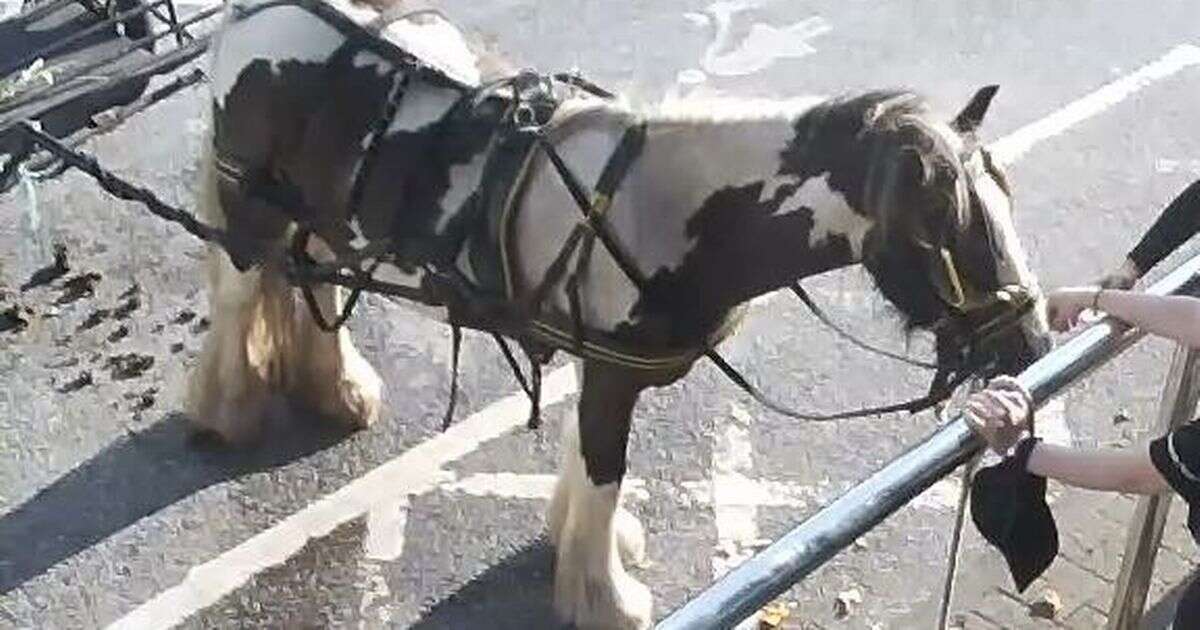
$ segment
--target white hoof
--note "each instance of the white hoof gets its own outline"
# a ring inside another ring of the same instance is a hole
[[[346,417],[348,422],[358,428],[367,428],[378,419],[382,404],[383,383],[377,371],[354,349],[348,359],[342,382],[339,387],[347,412]]]
[[[224,351],[215,335],[207,341],[199,363],[190,375],[184,408],[193,433],[215,435],[225,444],[245,446],[258,442],[262,436],[263,425],[270,400],[270,392],[266,383],[240,359],[240,354]]]
[[[564,567],[556,577],[555,594],[555,609],[562,619],[573,623],[581,630],[643,630],[650,627],[652,611],[652,595],[649,589],[617,567],[606,575],[593,575],[588,573],[584,567]]]
[[[265,392],[246,392],[231,398],[224,398],[219,392],[207,391],[196,391],[202,387],[195,387],[185,405],[186,414],[192,431],[197,434],[208,434],[217,436],[223,443],[235,446],[248,446],[259,442],[262,438],[263,428],[269,400]]]
[[[614,526],[616,533],[618,551],[621,559],[625,564],[639,567],[644,565],[646,560],[646,545],[644,529],[638,518],[624,508],[618,508],[614,516]]]
[[[342,370],[326,383],[311,383],[310,395],[317,410],[322,414],[343,422],[356,429],[367,428],[378,419],[382,404],[383,382],[372,366],[351,346],[343,355]]]

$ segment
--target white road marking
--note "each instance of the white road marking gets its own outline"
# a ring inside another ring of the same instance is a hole
[[[1200,174],[1200,159],[1185,159],[1185,160],[1166,158],[1159,158],[1155,160],[1155,172],[1162,174],[1171,174],[1182,171],[1193,174]]]
[[[447,481],[437,488],[442,491],[465,494],[471,496],[509,498],[537,500],[549,500],[553,493],[556,476],[552,474],[524,474],[504,472],[500,473],[482,473],[474,474],[461,480]],[[627,477],[622,482],[622,498],[628,498],[644,501],[650,499],[643,479]]]
[[[393,599],[383,571],[383,567],[381,562],[363,559],[359,566],[361,581],[364,585],[359,605],[359,630],[365,630],[369,628],[388,627],[391,621],[391,608]]]
[[[442,433],[418,445],[210,561],[192,568],[181,583],[164,591],[108,626],[110,630],[123,629],[140,630],[171,627],[215,603],[262,571],[282,563],[299,551],[312,539],[326,536],[337,527],[354,519],[378,505],[396,501],[396,497],[425,493],[437,487],[449,475],[442,467],[478,449],[480,445],[523,425],[530,411],[527,397],[522,393],[511,395],[492,404]],[[554,371],[543,380],[542,404],[547,406],[559,403],[578,391],[578,383],[573,366],[565,366]]]
[[[1190,44],[1182,44],[1173,48],[1160,58],[1125,76],[1106,85],[1041,119],[1005,136],[991,145],[992,154],[1002,163],[1011,164],[1028,152],[1037,143],[1057,135],[1107,110],[1155,82],[1168,78],[1189,67],[1200,65],[1200,47]]]
[[[0,21],[16,15],[21,11],[23,4],[22,0],[0,0]]]
[[[701,57],[701,65],[708,74],[720,76],[742,76],[759,72],[781,59],[804,57],[817,51],[808,41],[833,29],[821,16],[814,16],[782,28],[762,23],[754,23],[745,37],[734,46],[732,40],[732,20],[735,15],[765,4],[759,1],[726,0],[710,4],[703,13],[685,13],[683,17],[699,27],[710,26],[714,29],[713,39]]]
[[[711,501],[717,535],[716,545],[718,553],[712,560],[713,578],[718,578],[753,554],[747,547],[760,538],[757,523],[757,505],[748,501],[745,492],[753,483],[748,476],[753,473],[753,451],[749,430],[752,419],[747,412],[731,402],[729,416],[718,419],[713,438],[712,456]]]
[[[368,560],[389,561],[399,558],[403,553],[410,501],[408,495],[402,495],[391,500],[378,503],[368,511],[364,544],[364,555]]]

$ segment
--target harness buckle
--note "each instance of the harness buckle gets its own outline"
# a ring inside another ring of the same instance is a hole
[[[602,193],[596,193],[591,204],[590,212],[589,214],[599,217],[601,217],[605,215],[611,207],[612,199],[610,195]]]
[[[512,116],[513,125],[522,133],[536,132],[549,123],[557,107],[557,103],[551,78],[540,74],[533,70],[527,69],[519,72],[511,81],[513,96],[516,102]]]

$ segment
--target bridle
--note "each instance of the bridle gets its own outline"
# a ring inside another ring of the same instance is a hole
[[[967,322],[970,332],[965,340],[970,347],[987,346],[998,337],[1010,331],[1035,305],[1035,297],[1029,288],[1014,283],[991,289],[978,287],[959,271],[954,255],[946,244],[917,240],[917,245],[925,254],[930,264],[932,286],[946,308],[946,313],[932,328],[935,333],[952,333],[955,326]],[[1009,193],[1006,181],[986,147],[976,146],[962,159],[962,163],[970,165],[974,156],[978,154],[984,172],[995,179],[1005,194]],[[994,257],[998,257],[991,219],[985,215],[983,219],[988,246]],[[974,176],[965,177],[968,196],[976,196]]]
[[[947,244],[917,240],[916,245],[925,253],[931,274],[930,281],[938,298],[945,308],[945,314],[929,328],[937,337],[937,362],[918,360],[868,344],[833,321],[797,281],[790,288],[820,322],[844,339],[864,350],[917,368],[936,371],[926,395],[907,402],[829,414],[793,414],[784,406],[768,400],[757,390],[746,389],[759,402],[780,413],[809,420],[836,420],[899,411],[917,412],[934,406],[947,399],[959,385],[973,377],[986,378],[994,375],[998,347],[1008,335],[1036,305],[1036,297],[1030,288],[1015,284],[1005,285],[992,290],[980,288],[960,272],[954,256]],[[986,170],[1000,182],[1004,181],[985,147],[976,147]],[[984,218],[990,248],[996,249],[990,225]],[[717,365],[741,386],[740,375],[735,378],[729,366]],[[974,182],[968,177],[969,194],[974,194]]]

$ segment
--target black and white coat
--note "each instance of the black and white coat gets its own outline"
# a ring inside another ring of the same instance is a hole
[[[917,95],[893,90],[826,100],[681,102],[645,108],[578,95],[560,105],[553,143],[585,183],[594,182],[629,124],[647,124],[646,145],[615,196],[606,218],[650,284],[646,293],[636,289],[603,248],[597,246],[585,283],[583,318],[588,332],[656,353],[687,349],[712,336],[739,305],[803,277],[861,262],[913,326],[931,326],[950,309],[931,282],[925,242],[944,244],[968,282],[986,290],[1017,284],[1042,302],[1013,226],[1008,188],[1001,172],[980,154],[973,135],[991,95],[978,97],[952,122],[937,117]],[[463,249],[449,247],[457,220],[479,189],[498,107],[459,116],[464,86],[479,85],[508,71],[440,16],[426,13],[393,22],[382,34],[401,48],[433,63],[447,79],[410,76],[400,110],[383,134],[376,162],[355,205],[352,189],[381,106],[396,78],[394,60],[362,47],[342,30],[298,7],[280,4],[246,19],[231,19],[213,46],[212,140],[201,189],[204,215],[239,239],[231,258],[215,250],[209,261],[213,329],[191,383],[189,406],[194,423],[236,443],[259,437],[257,420],[271,396],[280,393],[361,427],[379,414],[381,383],[345,331],[321,333],[282,278],[279,267],[289,233],[298,222],[318,234],[312,253],[319,258],[387,237],[403,243],[410,272],[424,262],[453,265],[470,274]],[[549,535],[557,548],[555,603],[563,617],[583,628],[645,628],[651,623],[651,593],[623,568],[644,557],[644,537],[638,520],[618,506],[631,418],[641,390],[682,378],[690,364],[663,371],[642,371],[589,359],[584,364],[578,419],[564,430],[562,470],[548,514]],[[557,173],[539,156],[530,166],[515,216],[511,274],[519,286],[536,286],[580,215]],[[1006,342],[1009,364],[1026,362],[1047,348],[1044,313],[1035,308]],[[328,320],[343,302],[338,290],[325,286],[316,297]],[[345,3],[343,12],[360,25],[380,18],[376,8]],[[278,194],[270,201],[245,194],[245,181],[267,181]],[[565,315],[568,298],[556,290],[548,307]]]

